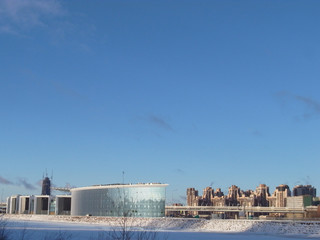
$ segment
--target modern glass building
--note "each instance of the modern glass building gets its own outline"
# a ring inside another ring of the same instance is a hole
[[[167,184],[150,183],[148,184],[124,184],[102,185],[78,188],[71,189],[71,216],[83,216],[87,215],[96,216],[118,216],[141,217],[161,217],[165,216],[165,188]]]

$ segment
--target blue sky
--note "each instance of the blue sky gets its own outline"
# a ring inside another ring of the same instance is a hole
[[[194,187],[201,191],[207,186],[219,187],[226,193],[228,187],[234,184],[245,190],[254,189],[261,183],[269,184],[271,194],[278,184],[287,184],[292,188],[298,184],[312,184],[320,191],[319,172],[320,144],[319,140],[320,126],[320,78],[320,29],[319,1],[100,1],[0,0],[0,111],[0,157],[1,161],[0,184],[1,198],[16,194],[40,194],[39,182],[47,168],[49,176],[53,170],[55,186],[85,186],[94,184],[122,182],[122,171],[126,182],[159,182],[171,184],[167,190],[168,202],[185,202],[186,187]]]

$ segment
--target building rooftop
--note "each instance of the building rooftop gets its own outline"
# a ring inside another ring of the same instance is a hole
[[[122,188],[139,187],[167,187],[168,185],[169,184],[155,183],[135,183],[137,184],[129,183],[126,184],[122,183],[115,183],[113,184],[106,184],[94,185],[85,187],[73,188],[69,190],[72,191],[82,190],[97,189],[114,188]]]

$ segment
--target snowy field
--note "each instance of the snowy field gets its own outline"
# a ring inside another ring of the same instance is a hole
[[[154,236],[153,240],[158,239],[178,240],[182,239],[189,240],[207,240],[211,239],[220,240],[252,240],[256,239],[263,240],[280,240],[293,239],[297,240],[310,239],[320,239],[320,222],[294,221],[266,221],[244,220],[216,220],[159,218],[155,219],[143,218],[131,219],[123,221],[119,218],[87,217],[46,216],[33,215],[6,215],[3,219],[6,224],[6,229],[9,233],[10,239],[20,240],[48,240],[55,239],[66,240],[93,240],[108,239],[107,237],[116,230],[120,230],[125,223],[128,231],[140,232],[146,234],[156,232]]]

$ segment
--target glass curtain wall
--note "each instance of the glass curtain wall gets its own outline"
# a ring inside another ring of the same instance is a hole
[[[86,215],[99,216],[118,216],[141,217],[161,217],[165,215],[165,186],[153,187],[145,186],[147,187],[128,187],[98,188],[73,190],[72,192],[71,215],[75,215],[82,216]]]

